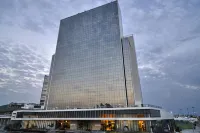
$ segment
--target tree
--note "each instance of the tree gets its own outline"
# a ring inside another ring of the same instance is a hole
[[[105,104],[106,108],[112,108],[112,106],[108,103]]]
[[[100,102],[100,107],[103,108],[105,106],[101,103]]]

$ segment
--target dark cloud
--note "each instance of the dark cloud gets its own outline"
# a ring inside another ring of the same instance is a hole
[[[119,0],[122,13],[124,35],[130,34],[134,35],[142,89],[144,99],[144,103],[148,103],[162,106],[177,113],[181,109],[185,109],[189,107],[195,106],[196,110],[200,112],[197,101],[199,101],[200,89],[199,77],[200,69],[200,51],[200,27],[199,29],[200,15],[199,8],[200,0],[193,0],[189,1],[183,0],[155,0],[151,1],[145,0]],[[54,53],[58,34],[59,20],[98,6],[111,1],[107,0],[86,0],[82,1],[78,0],[61,0],[57,1],[41,0],[26,0],[14,1],[2,0],[0,3],[0,61],[0,84],[1,90],[0,92],[2,104],[11,101],[22,101],[26,99],[33,101],[38,101],[43,78],[43,75],[48,73],[51,56]],[[22,99],[20,91],[28,95]]]

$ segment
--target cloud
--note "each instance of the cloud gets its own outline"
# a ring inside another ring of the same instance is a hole
[[[16,90],[12,89],[7,89],[10,91],[17,93],[27,93],[27,90],[21,89]]]
[[[163,106],[168,109],[174,109],[178,107],[191,106],[191,105],[198,106],[196,101],[200,100],[198,95],[200,95],[199,86],[200,86],[199,82],[200,76],[196,73],[199,73],[199,55],[200,46],[199,44],[200,38],[199,30],[200,14],[198,10],[199,1],[192,1],[188,2],[181,0],[158,1],[160,0],[148,2],[142,0],[140,1],[129,2],[127,6],[123,0],[121,4],[124,33],[129,34],[133,33],[135,41],[138,63],[139,70],[144,101],[146,103],[157,104]],[[187,99],[189,102],[183,103],[182,99]],[[181,92],[181,93],[182,100],[179,97]],[[184,104],[177,104],[178,102]]]
[[[34,48],[29,46],[29,45],[16,42],[8,41],[4,40],[3,42],[1,39],[0,44],[0,59],[2,60],[0,66],[0,79],[1,77],[0,84],[0,91],[3,92],[8,92],[25,94],[25,93],[30,95],[31,93],[35,93],[35,90],[39,93],[41,89],[42,85],[43,78],[45,74],[48,74],[50,65],[50,61],[43,57],[42,53],[37,53],[37,51],[34,51]]]
[[[183,88],[185,88],[191,90],[200,90],[200,86],[187,85],[178,83],[174,83],[176,84]]]

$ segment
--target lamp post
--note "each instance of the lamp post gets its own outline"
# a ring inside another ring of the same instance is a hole
[[[189,111],[187,107],[187,116],[189,116]]]
[[[194,112],[194,107],[192,107],[193,111],[193,117],[195,115]]]
[[[180,109],[179,117],[180,116],[182,115],[182,109]]]

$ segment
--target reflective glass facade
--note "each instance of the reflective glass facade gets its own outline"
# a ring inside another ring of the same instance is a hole
[[[131,62],[130,47],[131,49],[129,41],[127,38],[123,38],[122,40],[123,50],[124,66],[125,83],[126,84],[125,89],[126,87],[127,103],[128,105],[132,105],[134,104],[133,97],[134,96],[133,93],[132,77],[131,74],[131,64],[130,60]]]
[[[131,69],[129,52],[127,53],[129,46],[123,52],[122,37],[122,32],[120,12],[117,1],[107,4],[61,20],[57,44],[56,52],[54,56],[53,64],[51,68],[47,109],[81,108],[94,107],[102,103],[104,104],[108,103],[111,105],[118,105],[127,106],[127,104],[134,104],[133,89],[131,81],[131,74],[130,76]],[[127,76],[127,83],[126,80],[126,74]]]
[[[42,90],[41,95],[40,101],[40,105],[44,106],[47,99],[48,92],[47,94],[48,90],[48,86],[49,76],[45,75],[44,78]]]
[[[136,55],[135,50],[133,36],[129,36],[127,37],[123,37],[122,42],[123,55],[124,63],[124,70],[125,80],[127,96],[127,102],[129,106],[134,104],[137,105],[141,105],[142,103],[142,95],[140,85],[138,70]]]

